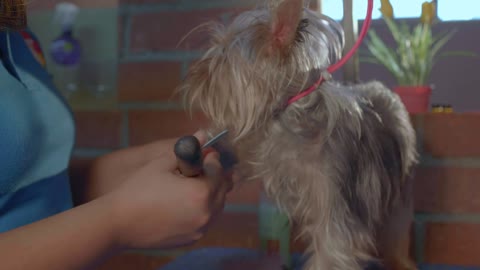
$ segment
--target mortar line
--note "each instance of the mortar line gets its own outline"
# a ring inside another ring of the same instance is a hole
[[[169,51],[163,50],[165,51],[154,51],[134,53],[128,53],[119,61],[124,63],[133,62],[145,62],[166,61],[190,61],[195,60],[201,57],[203,53],[202,51],[181,51],[175,50]]]
[[[182,80],[187,76],[188,72],[188,70],[192,62],[193,61],[185,60],[183,62],[182,60],[181,75]]]
[[[415,123],[413,124],[417,127],[416,131],[417,141],[417,147],[421,158],[422,157],[425,155],[424,142],[424,117],[414,117],[413,119]]]
[[[135,102],[133,103],[123,103],[119,105],[120,109],[123,110],[127,111],[134,110],[183,110],[184,108],[179,104],[172,102],[167,102],[161,103],[163,102],[145,103]]]
[[[418,264],[422,264],[424,261],[424,257],[425,237],[425,229],[424,222],[415,220],[417,221],[414,222],[415,235],[414,239],[415,243],[415,259],[417,263]]]
[[[416,213],[415,216],[415,220],[419,222],[427,223],[427,222],[450,223],[461,223],[476,224],[480,224],[480,214],[476,213],[468,214],[453,214],[433,213]]]
[[[121,51],[123,55],[119,58],[120,62],[122,59],[126,57],[130,54],[130,50],[131,44],[130,45],[131,29],[132,29],[131,25],[132,19],[131,20],[131,15],[127,14],[121,14],[120,12],[119,16],[121,16],[124,18],[123,33],[123,47]]]
[[[475,157],[471,158],[467,157],[463,158],[439,158],[433,157],[430,155],[423,155],[421,158],[420,162],[420,166],[425,167],[448,167],[448,166],[452,167],[475,168],[480,168],[480,158]]]

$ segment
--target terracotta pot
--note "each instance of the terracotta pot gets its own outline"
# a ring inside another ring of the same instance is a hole
[[[414,114],[421,113],[425,113],[429,111],[430,98],[432,90],[432,88],[428,86],[398,86],[394,88],[394,92],[398,94],[405,106],[408,112]]]

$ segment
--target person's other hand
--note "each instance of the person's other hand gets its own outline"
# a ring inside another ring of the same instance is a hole
[[[163,145],[164,150],[162,155],[146,164],[130,175],[120,187],[109,195],[110,201],[113,206],[112,217],[114,236],[117,244],[121,248],[171,248],[192,243],[200,239],[204,234],[209,223],[223,210],[226,194],[232,187],[231,178],[225,175],[219,162],[217,152],[207,153],[204,160],[204,172],[201,176],[194,178],[188,178],[180,175],[177,169],[176,158],[173,152],[173,146],[176,140],[167,140]],[[195,134],[203,145],[206,137],[204,133]]]

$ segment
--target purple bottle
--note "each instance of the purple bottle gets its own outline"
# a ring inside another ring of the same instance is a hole
[[[79,42],[74,38],[72,34],[72,30],[66,30],[56,39],[52,43],[50,48],[50,52],[53,60],[58,64],[68,66],[72,66],[78,64],[81,57],[81,47]]]
[[[73,24],[75,20],[78,13],[78,7],[71,3],[61,3],[56,6],[56,10],[55,21],[61,25],[63,30],[59,37],[53,40],[50,47],[50,53],[53,60],[56,63],[63,66],[74,66],[78,64],[80,60],[82,52],[80,43],[73,35]]]

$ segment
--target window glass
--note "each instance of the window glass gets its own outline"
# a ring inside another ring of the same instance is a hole
[[[438,5],[437,9],[439,19],[444,21],[455,20],[463,20],[480,19],[480,0],[438,0]]]
[[[421,14],[422,4],[425,0],[390,0],[394,10],[394,14],[396,18],[419,18]],[[341,20],[343,17],[343,0],[322,0],[322,12],[326,15],[336,20]],[[368,3],[367,0],[354,0],[354,15],[355,19],[361,19],[365,18]],[[374,6],[372,15],[373,19],[377,19],[381,17],[381,14],[379,10],[381,6],[381,0],[374,0]],[[463,2],[468,2],[477,1],[480,8],[480,0],[463,0]],[[459,3],[459,0],[440,0],[438,1],[455,2]],[[480,13],[479,8],[477,13]]]

